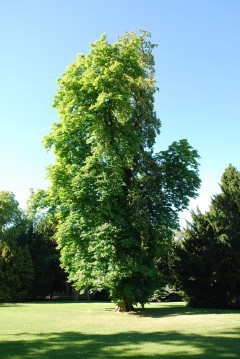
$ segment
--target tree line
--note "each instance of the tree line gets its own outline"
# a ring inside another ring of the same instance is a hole
[[[59,253],[57,249],[57,245],[54,239],[55,227],[54,223],[49,220],[41,210],[37,203],[37,198],[44,192],[39,190],[36,200],[33,194],[29,197],[29,205],[27,210],[22,210],[17,202],[13,193],[6,191],[0,191],[0,302],[21,301],[32,299],[41,299],[47,296],[51,297],[54,291],[60,292],[64,290],[66,286],[66,275],[64,271],[60,266]]]
[[[59,261],[67,276],[67,280],[80,292],[91,291],[105,291],[121,311],[131,311],[136,304],[144,305],[157,289],[168,286],[182,291],[190,305],[200,306],[239,307],[238,283],[239,263],[237,212],[239,205],[239,172],[231,165],[222,176],[222,194],[214,197],[209,213],[203,214],[198,211],[192,214],[193,220],[177,239],[176,232],[179,228],[178,214],[187,207],[191,198],[196,198],[201,182],[199,176],[199,154],[185,138],[175,141],[166,149],[156,153],[154,148],[156,137],[160,134],[161,122],[154,109],[154,103],[158,89],[156,85],[153,52],[156,45],[151,43],[149,33],[144,31],[139,34],[132,32],[124,34],[113,44],[109,43],[105,35],[92,44],[88,54],[80,54],[58,81],[58,87],[53,104],[59,115],[59,121],[53,124],[51,133],[43,139],[45,148],[54,152],[55,162],[47,170],[50,185],[47,190],[31,194],[27,214],[20,211],[13,197],[11,202],[12,218],[2,223],[1,258],[6,257],[13,239],[22,252],[19,262],[29,261],[29,266],[17,265],[27,279],[24,288],[19,287],[18,293],[30,293],[35,284],[38,255],[37,244],[48,248],[51,260],[45,264],[49,272],[65,276],[59,269]],[[23,225],[17,229],[14,213]],[[49,263],[58,264],[56,272],[49,267]],[[2,210],[3,218],[8,211]]]
[[[195,307],[220,308],[231,308],[240,309],[240,173],[235,166],[229,165],[223,173],[220,184],[220,193],[212,196],[211,204],[208,211],[201,213],[198,209],[192,212],[192,220],[187,223],[186,228],[174,233],[155,262],[158,274],[156,284],[149,296],[148,300],[170,300],[183,299],[187,301],[188,305]],[[67,274],[60,266],[60,253],[57,247],[56,231],[57,225],[57,220],[52,213],[47,212],[48,206],[46,201],[47,193],[41,190],[30,194],[27,210],[23,211],[19,206],[12,192],[0,191],[0,302],[31,300],[49,297],[55,292],[60,292],[66,290]],[[109,298],[109,293],[105,294],[105,298]]]

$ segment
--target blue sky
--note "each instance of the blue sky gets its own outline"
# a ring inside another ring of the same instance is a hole
[[[0,161],[1,170],[0,190],[9,190],[13,192],[23,208],[29,195],[29,188],[46,188],[48,184],[46,180],[46,167],[53,161],[53,157],[47,153],[42,146],[42,137],[49,132],[52,123],[58,120],[57,113],[51,108],[56,86],[56,81],[75,58],[78,53],[88,53],[90,43],[98,39],[105,32],[110,42],[114,42],[118,36],[127,31],[143,29],[151,32],[153,42],[158,44],[155,54],[157,84],[160,90],[156,97],[156,111],[162,122],[162,131],[156,142],[156,150],[163,150],[175,140],[187,138],[192,146],[197,149],[201,157],[200,175],[202,180],[202,186],[197,200],[191,201],[191,209],[198,205],[204,212],[208,207],[211,196],[219,191],[218,184],[225,168],[231,163],[240,170],[240,20],[240,0],[124,0],[120,1],[108,0],[11,0],[0,2],[1,55],[0,60]],[[190,216],[186,212],[180,216],[182,222]]]

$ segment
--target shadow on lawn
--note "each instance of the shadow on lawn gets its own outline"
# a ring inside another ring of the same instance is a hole
[[[196,315],[201,314],[199,315],[210,314],[219,314],[217,315],[226,314],[234,314],[239,313],[240,315],[240,311],[234,310],[215,309],[201,308],[194,308],[190,307],[180,304],[181,305],[175,304],[174,305],[170,304],[168,305],[164,303],[164,305],[160,307],[137,309],[136,312],[130,314],[142,317],[158,318],[175,316],[182,315]]]
[[[0,308],[4,308],[9,307],[7,308],[12,307],[21,307],[24,306],[20,303],[8,303],[10,304],[6,303],[0,303]]]
[[[33,339],[26,342],[21,337],[26,334],[19,334],[18,339],[13,341],[9,335],[8,340],[0,342],[0,358],[23,359],[36,359],[44,358],[48,359],[73,358],[89,359],[108,358],[135,358],[142,359],[146,358],[175,359],[194,359],[205,358],[209,359],[226,358],[240,358],[239,332],[234,331],[226,333],[222,336],[204,336],[184,334],[172,331],[165,333],[158,332],[142,333],[135,331],[130,332],[106,335],[101,334],[91,335],[74,332],[43,334],[39,334]],[[145,353],[143,348],[141,355],[141,346],[147,345]],[[161,352],[162,345],[164,345],[165,353]],[[159,352],[157,352],[155,344],[159,345]],[[194,355],[194,349],[198,350]],[[173,352],[171,346],[175,348]],[[189,350],[189,345],[193,350]],[[151,346],[153,349],[151,353]]]

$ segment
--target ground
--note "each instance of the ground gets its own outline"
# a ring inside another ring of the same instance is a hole
[[[145,309],[138,308],[137,312],[128,313],[114,312],[114,304],[110,303],[27,303],[23,304],[0,304],[0,359],[10,358],[15,359],[27,359],[44,358],[48,359],[67,358],[95,359],[100,358],[158,358],[162,359],[173,358],[181,359],[204,358],[210,359],[225,358],[240,358],[240,311],[193,309],[186,307],[184,303],[155,303],[147,305]]]

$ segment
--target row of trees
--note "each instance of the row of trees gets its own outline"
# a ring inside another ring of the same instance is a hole
[[[187,301],[189,305],[196,307],[233,308],[240,309],[240,172],[230,164],[223,174],[220,185],[222,191],[213,197],[209,211],[203,214],[198,210],[192,213],[192,221],[188,223],[187,228],[173,237],[171,243],[167,244],[156,262],[158,277],[155,288],[155,298],[163,299],[163,293],[175,295],[179,292]],[[59,254],[54,237],[57,226],[57,221],[55,217],[45,211],[50,208],[46,201],[46,192],[40,191],[31,195],[27,212],[21,210],[12,193],[1,191],[0,199],[0,301],[15,301],[43,297],[64,289],[66,284],[66,275],[60,267]]]
[[[60,291],[65,288],[66,278],[65,272],[60,268],[59,253],[56,248],[56,242],[52,239],[56,228],[47,217],[42,213],[37,204],[37,196],[32,194],[29,201],[29,207],[27,211],[22,211],[12,192],[2,191],[0,193],[0,302],[24,300],[31,298],[38,298],[50,295],[55,291]],[[37,195],[41,194],[41,190]]]

